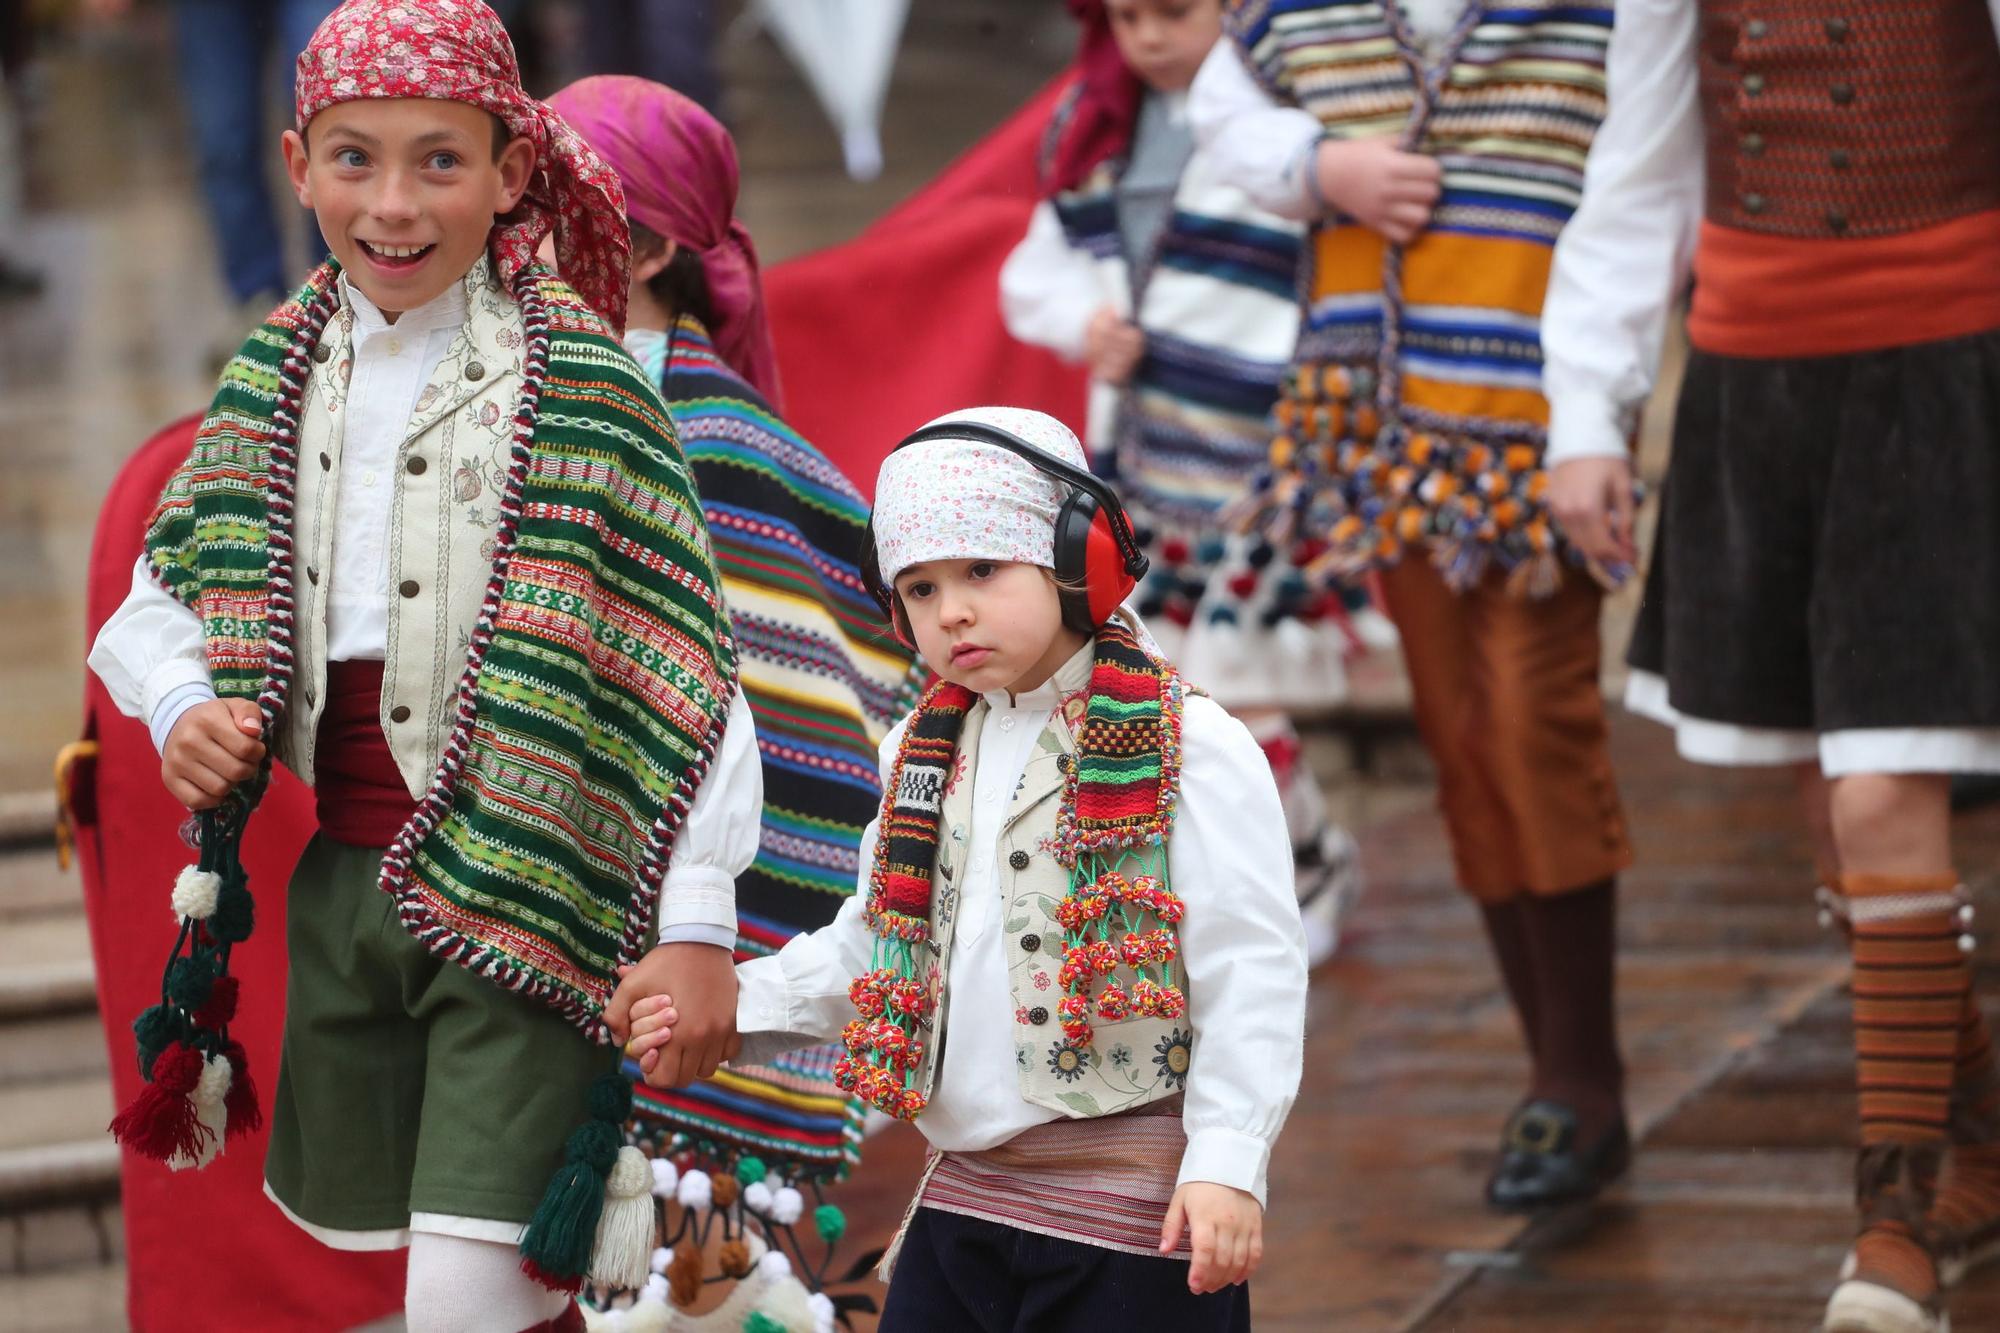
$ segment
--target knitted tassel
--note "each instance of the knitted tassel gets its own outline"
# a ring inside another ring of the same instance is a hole
[[[231,1085],[231,1066],[224,1056],[217,1055],[206,1058],[190,1099],[205,1133],[203,1145],[193,1154],[178,1152],[167,1160],[171,1170],[206,1167],[221,1152],[226,1130],[226,1101]]]
[[[142,1156],[165,1162],[180,1154],[198,1158],[209,1132],[199,1117],[192,1095],[205,1069],[199,1050],[178,1041],[166,1049],[154,1063],[152,1080],[110,1124],[110,1132],[122,1144]]]
[[[261,1130],[263,1124],[255,1087],[248,1070],[247,1052],[239,1041],[229,1041],[222,1052],[229,1065],[231,1076],[226,1103],[226,1131],[232,1137]]]
[[[617,1126],[595,1119],[573,1132],[567,1145],[565,1162],[551,1181],[543,1199],[530,1220],[521,1240],[522,1271],[552,1290],[577,1291],[589,1266],[604,1202],[606,1179],[621,1154]]]
[[[590,1262],[589,1277],[593,1282],[616,1290],[634,1290],[644,1285],[655,1237],[655,1212],[650,1189],[652,1178],[649,1162],[636,1147],[622,1147],[605,1181],[605,1195]]]

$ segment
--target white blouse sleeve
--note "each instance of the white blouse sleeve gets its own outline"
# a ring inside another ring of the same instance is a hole
[[[764,1063],[789,1050],[833,1040],[856,1014],[848,995],[852,981],[870,967],[875,940],[865,921],[866,883],[878,835],[878,821],[870,821],[859,846],[859,883],[831,923],[793,938],[775,955],[738,964],[739,989],[737,1027],[743,1043],[737,1063]],[[880,746],[879,760],[884,782],[908,720],[893,728]]]
[[[1219,179],[1244,191],[1258,207],[1291,220],[1308,221],[1320,212],[1306,177],[1323,127],[1317,117],[1300,107],[1280,105],[1250,74],[1233,39],[1224,36],[1205,58],[1189,90],[1188,115],[1197,145],[1215,165]]]
[[[658,918],[660,943],[701,942],[733,949],[736,941],[735,880],[754,860],[759,844],[763,803],[762,770],[751,711],[740,687],[732,698],[722,740],[703,782],[699,785],[671,849],[661,889]]]
[[[1100,287],[1097,265],[1088,253],[1070,245],[1052,204],[1045,200],[1034,208],[1027,233],[1009,255],[1000,272],[1000,306],[1008,332],[1020,341],[1049,348],[1072,363],[1085,355],[1085,334],[1091,318],[1108,302]]]
[[[1208,1181],[1243,1190],[1264,1203],[1270,1151],[1294,1101],[1301,1078],[1307,981],[1305,946],[1296,896],[1293,858],[1276,787],[1265,756],[1244,726],[1207,698],[1192,697],[1184,716],[1181,791],[1168,853],[1170,882],[1187,906],[1179,931],[1194,1039],[1182,1115],[1188,1139],[1178,1181]]]
[[[86,660],[121,712],[144,722],[151,729],[156,749],[163,748],[166,735],[185,709],[216,697],[206,659],[205,635],[200,615],[171,596],[151,576],[148,558],[142,554],[135,562],[130,592],[101,628]]]
[[[1559,235],[1543,316],[1544,388],[1552,409],[1547,465],[1584,457],[1624,457],[1640,409],[1651,393],[1674,303],[1685,289],[1704,200],[1704,152],[1696,67],[1697,0],[1620,0],[1608,54],[1609,109],[1588,156],[1582,204]]]

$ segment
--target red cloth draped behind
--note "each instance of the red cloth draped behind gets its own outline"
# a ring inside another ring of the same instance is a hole
[[[997,274],[1037,201],[1036,154],[1056,92],[1046,90],[922,190],[852,242],[775,267],[765,277],[790,420],[868,492],[888,447],[921,423],[956,407],[1001,402],[1046,410],[1081,428],[1083,373],[1008,337],[997,313]],[[340,1330],[390,1314],[402,1305],[402,1255],[327,1250],[287,1222],[261,1191],[264,1134],[232,1141],[223,1157],[205,1170],[176,1173],[127,1153],[122,1164],[130,1322],[141,1333],[251,1329]],[[158,760],[144,727],[120,714],[93,676],[87,684],[85,732],[103,748],[74,778],[83,877],[116,1099],[122,1105],[140,1089],[129,1022],[158,997],[161,967],[173,938],[168,901],[174,875],[193,858],[175,835],[182,813],[160,785]],[[249,834],[244,856],[258,908],[255,934],[231,959],[244,993],[234,1032],[245,1043],[267,1116],[278,1070],[285,980],[283,886],[314,825],[312,795],[281,769]],[[101,513],[91,563],[87,628],[91,636],[125,596],[146,516],[169,475],[189,450],[196,422],[191,417],[163,430],[127,461]]]

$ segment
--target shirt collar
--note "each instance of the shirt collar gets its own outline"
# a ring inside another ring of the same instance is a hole
[[[1011,695],[1005,690],[988,692],[984,697],[992,710],[1006,709],[1047,711],[1056,707],[1063,699],[1088,685],[1094,658],[1095,638],[1092,637],[1059,667],[1047,681],[1034,689]]]
[[[337,279],[342,300],[353,315],[353,335],[357,344],[390,329],[406,334],[426,333],[441,329],[455,329],[464,324],[469,312],[472,295],[491,282],[491,260],[483,254],[462,279],[422,306],[403,313],[392,326],[379,309],[351,280],[344,270]]]

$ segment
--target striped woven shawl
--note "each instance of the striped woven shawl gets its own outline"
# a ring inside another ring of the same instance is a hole
[[[692,483],[662,403],[600,318],[573,292],[538,266],[514,282],[526,338],[523,383],[488,587],[456,692],[456,720],[429,788],[383,860],[381,887],[398,898],[402,923],[435,953],[552,1005],[597,1041],[609,1040],[599,1013],[616,982],[616,970],[650,948],[656,899],[672,843],[716,748],[736,682],[735,652]],[[148,529],[147,548],[159,583],[203,618],[210,670],[219,695],[257,700],[271,735],[286,704],[292,675],[292,501],[300,404],[320,332],[337,305],[335,265],[325,264],[255,332],[229,365],[188,460],[170,481]]]

